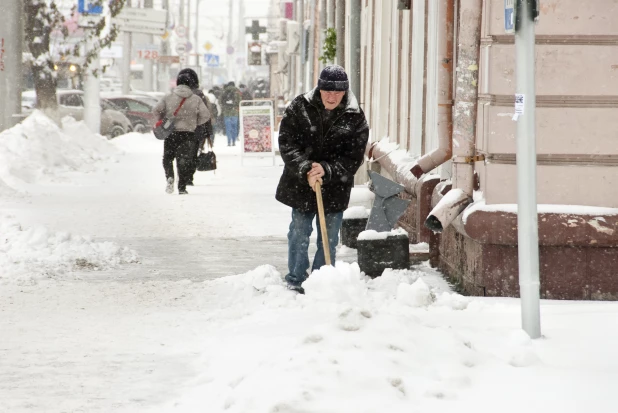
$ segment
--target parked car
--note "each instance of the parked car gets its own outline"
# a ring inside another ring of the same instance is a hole
[[[151,131],[156,121],[155,116],[152,112],[153,107],[156,105],[156,101],[153,102],[148,96],[144,97],[135,95],[126,95],[122,96],[110,96],[107,99],[121,109],[123,112],[129,119],[135,132],[143,133]]]
[[[122,112],[117,106],[105,99],[101,99],[101,117],[100,134],[113,138],[132,131],[132,126],[131,122]],[[84,116],[83,91],[77,90],[57,90],[57,96],[59,107],[60,117],[70,116],[77,120],[83,120]],[[36,108],[36,95],[35,91],[24,91],[22,94],[22,110],[26,112]]]

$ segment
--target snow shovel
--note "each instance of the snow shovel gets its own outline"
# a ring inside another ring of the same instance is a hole
[[[326,265],[331,265],[330,251],[327,231],[322,197],[321,186],[320,182],[316,182],[315,189],[317,201],[319,221],[320,223],[321,235]]]

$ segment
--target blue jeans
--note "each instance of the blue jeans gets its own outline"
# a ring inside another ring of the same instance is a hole
[[[316,212],[303,212],[293,208],[292,213],[292,221],[289,227],[288,238],[288,266],[289,272],[285,278],[288,283],[299,285],[306,280],[308,276],[307,271],[309,268],[308,248],[312,231],[312,223],[317,214]],[[342,223],[343,212],[325,213],[325,218],[330,251],[331,263],[334,267],[335,261],[336,249],[339,239],[339,233]],[[313,262],[312,271],[320,268],[325,264],[325,260],[320,227],[319,219],[316,220],[318,234],[317,239],[317,250]]]
[[[228,143],[228,146],[235,144],[238,137],[239,130],[238,123],[239,120],[237,116],[231,116],[229,117],[225,117],[225,126]]]

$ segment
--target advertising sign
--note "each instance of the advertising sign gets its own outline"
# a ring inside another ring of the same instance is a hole
[[[240,108],[240,135],[242,146],[242,157],[250,155],[269,155],[273,156],[273,165],[275,161],[275,153],[273,141],[273,127],[274,123],[272,102],[268,101],[242,101]]]

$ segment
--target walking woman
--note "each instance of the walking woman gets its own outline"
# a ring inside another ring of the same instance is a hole
[[[201,98],[194,93],[190,86],[195,82],[190,73],[180,72],[177,78],[177,87],[169,94],[164,97],[154,108],[153,112],[158,119],[174,117],[175,130],[164,142],[163,165],[166,177],[166,192],[170,194],[174,192],[174,171],[173,162],[176,158],[178,176],[178,194],[187,194],[186,186],[191,181],[193,158],[196,151],[197,141],[195,135],[196,128],[203,125],[210,120],[210,113]]]

